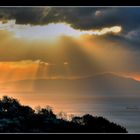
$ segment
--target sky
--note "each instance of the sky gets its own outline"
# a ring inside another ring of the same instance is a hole
[[[94,75],[101,73],[113,73],[132,78],[140,81],[140,39],[139,41],[140,33],[140,7],[66,7],[0,7],[0,82],[14,81],[26,79],[36,79],[40,78],[53,79],[65,78],[72,79],[81,78]]]

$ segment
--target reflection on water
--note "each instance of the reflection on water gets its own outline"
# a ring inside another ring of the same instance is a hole
[[[91,114],[94,116],[102,116],[127,128],[128,132],[133,133],[140,133],[140,101],[139,103],[140,99],[139,97],[113,97],[105,96],[107,97],[100,96],[102,97],[88,96],[82,96],[84,95],[77,96],[69,94],[67,96],[59,94],[55,95],[51,94],[47,94],[47,95],[43,93],[38,94],[34,93],[34,94],[23,93],[20,93],[16,94],[8,94],[8,96],[11,96],[16,98],[19,99],[21,103],[35,107],[39,105],[42,106],[49,105],[53,107],[55,112],[57,113],[62,111],[68,113],[66,114],[80,115],[87,114],[85,113]],[[129,107],[134,106],[138,107],[136,108],[138,109],[127,109],[128,105]],[[2,93],[1,96],[3,96]]]

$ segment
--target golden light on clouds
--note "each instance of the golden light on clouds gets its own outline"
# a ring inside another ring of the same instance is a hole
[[[121,32],[122,28],[121,26],[115,26],[108,28],[104,28],[100,30],[96,30],[93,32],[97,35],[102,35],[112,32],[113,33],[117,33]]]
[[[63,77],[68,78],[81,76],[85,76],[99,72],[108,71],[113,71],[115,72],[120,71],[129,67],[127,63],[132,58],[131,54],[126,51],[126,49],[121,47],[118,43],[106,40],[103,35],[110,33],[117,34],[121,32],[123,27],[119,26],[115,26],[98,29],[88,30],[84,30],[74,29],[70,24],[64,23],[53,23],[46,25],[30,25],[16,24],[15,20],[10,20],[6,22],[0,22],[1,38],[3,38],[0,45],[1,49],[1,61],[6,60],[6,62],[0,62],[1,71],[0,79],[1,81],[12,80],[19,80],[29,78],[33,79],[40,78],[48,78]],[[30,42],[24,40],[25,39],[34,40]],[[58,41],[54,40],[60,37],[62,38]],[[53,44],[48,44],[49,40],[53,42]],[[21,39],[18,41],[17,37]],[[36,41],[40,39],[42,41]]]
[[[94,35],[102,35],[110,33],[117,33],[121,32],[122,29],[121,26],[116,26],[108,27],[100,29],[86,30],[81,30],[72,28],[70,24],[64,23],[51,23],[47,25],[40,25],[32,26],[28,24],[29,25],[20,25],[15,23],[15,20],[11,20],[3,23],[1,20],[0,25],[0,30],[5,30],[12,31],[15,35],[15,36],[19,38],[30,39],[47,39],[47,41],[51,41],[58,38],[58,37],[65,36],[80,37],[80,36],[85,34]]]
[[[29,78],[32,79],[30,78],[35,78],[38,67],[38,62],[36,61],[27,60],[25,61],[19,61],[15,62],[17,61],[13,62],[15,61],[9,62],[0,62],[0,82],[8,81],[12,81],[21,80]]]
[[[127,10],[117,13],[120,9],[115,10],[111,9],[97,8],[99,9],[85,8],[82,12],[82,8],[64,8],[46,7],[44,11],[41,7],[39,9],[31,8],[31,14],[29,8],[1,8],[0,17],[0,96],[5,95],[11,96],[21,100],[21,103],[27,104],[32,106],[49,104],[57,109],[57,110],[65,108],[70,105],[69,102],[73,102],[70,109],[76,110],[75,106],[78,102],[77,108],[81,107],[78,101],[84,101],[83,110],[89,101],[98,103],[98,97],[103,95],[101,101],[107,94],[112,97],[123,96],[123,92],[134,94],[135,90],[137,87],[131,90],[131,86],[129,85],[129,81],[125,83],[127,79],[131,81],[138,80],[134,82],[136,83],[140,82],[140,69],[139,60],[140,62],[139,40],[140,32],[136,29],[138,26],[137,21],[132,23],[134,17],[121,15],[122,13],[126,14]],[[95,100],[90,97],[97,96]],[[118,86],[118,91],[114,88]],[[123,16],[126,20],[122,21]],[[91,107],[93,109],[89,103],[87,106]],[[139,87],[136,92],[140,91]]]

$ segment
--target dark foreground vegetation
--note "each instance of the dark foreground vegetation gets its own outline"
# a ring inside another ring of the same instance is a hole
[[[71,120],[67,120],[63,118],[59,117],[53,113],[52,109],[47,107],[45,108],[38,108],[36,111],[30,107],[21,105],[17,99],[12,98],[5,96],[0,100],[0,133],[51,133],[127,133],[127,130],[123,127],[114,123],[110,122],[104,118],[102,117],[95,117],[91,115],[87,114],[81,117],[77,117],[77,116],[71,118]]]

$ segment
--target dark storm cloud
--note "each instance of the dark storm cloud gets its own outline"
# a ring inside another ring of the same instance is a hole
[[[139,48],[140,43],[139,39],[140,23],[140,8],[138,7],[86,7],[4,7],[6,8],[2,7],[0,9],[0,19],[3,20],[16,19],[16,23],[19,24],[23,24],[42,25],[52,23],[62,22],[66,22],[70,24],[73,28],[84,30],[100,28],[99,29],[106,27],[119,25],[122,26],[122,30],[121,34],[117,35],[111,35],[107,36],[108,38],[109,39],[122,42],[122,43],[126,44],[131,47],[132,45],[135,49]]]
[[[133,8],[125,8],[127,7],[122,8],[112,7],[113,8],[101,7],[11,7],[1,7],[0,10],[0,18],[3,19],[16,19],[17,24],[47,24],[53,22],[66,22],[70,23],[73,27],[81,29],[89,29],[100,28],[110,26],[118,25],[122,25],[125,30],[131,30],[136,28],[139,27],[140,21],[140,8],[137,7]]]
[[[41,24],[41,18],[43,17],[44,11],[46,15],[48,10],[49,12],[49,8],[45,7],[47,8],[43,8],[39,7],[38,8],[32,7],[1,7],[0,10],[0,19],[3,20],[3,19],[6,20],[15,19],[17,24]]]
[[[53,22],[68,22],[72,24],[76,27],[81,21],[82,20],[86,18],[92,18],[92,13],[94,17],[94,15],[95,11],[99,8],[81,8],[75,7],[77,8],[67,7],[36,7],[12,7],[2,8],[1,6],[0,11],[0,18],[3,19],[16,19],[16,23],[21,24],[35,24],[33,25],[40,24],[47,24]],[[79,25],[79,27],[82,26],[89,26],[87,25]],[[83,23],[86,24],[88,23]],[[77,24],[76,22],[77,20]]]
[[[70,23],[75,27],[83,29],[87,29],[116,24],[120,24],[124,22],[126,23],[127,21],[132,22],[132,18],[133,19],[137,16],[136,20],[140,21],[140,16],[139,18],[138,16],[140,9],[140,8],[105,8],[85,7],[36,7],[15,7],[9,8],[11,7],[3,8],[1,6],[0,11],[0,17],[4,19],[16,19],[17,23],[22,24],[47,24],[51,22],[56,22],[65,21]]]

